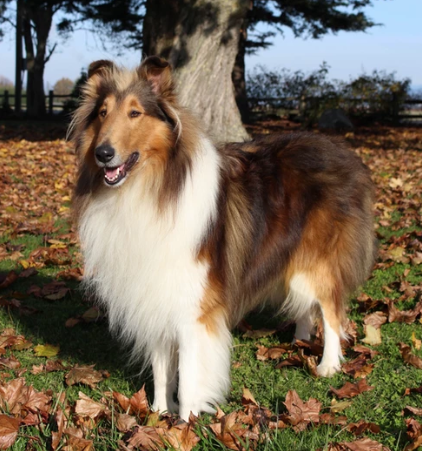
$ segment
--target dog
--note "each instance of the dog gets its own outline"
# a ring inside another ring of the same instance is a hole
[[[373,186],[368,168],[339,140],[305,132],[271,135],[247,142],[215,145],[188,111],[179,105],[170,66],[158,57],[147,57],[135,71],[120,68],[102,59],[91,64],[79,108],[75,112],[70,128],[76,149],[79,171],[73,199],[73,206],[85,262],[85,285],[93,290],[108,312],[110,326],[131,350],[131,357],[152,365],[154,384],[154,410],[176,412],[185,420],[202,412],[212,412],[215,405],[223,402],[230,387],[230,366],[231,330],[249,312],[266,303],[296,320],[295,339],[310,339],[316,314],[321,316],[324,328],[324,352],[317,370],[320,376],[330,376],[340,369],[342,354],[340,340],[344,333],[347,299],[368,276],[374,261]],[[179,405],[174,401],[176,390]]]

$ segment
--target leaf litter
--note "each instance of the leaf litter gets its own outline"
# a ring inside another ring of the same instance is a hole
[[[241,402],[243,408],[227,414],[218,409],[208,425],[203,425],[193,416],[188,423],[179,423],[176,417],[152,412],[147,400],[144,387],[130,397],[117,392],[104,392],[103,397],[94,399],[81,392],[75,402],[68,402],[64,391],[57,394],[35,390],[22,376],[7,381],[7,373],[0,378],[0,450],[12,446],[18,436],[20,428],[29,425],[42,428],[45,424],[55,424],[51,445],[52,449],[77,450],[94,450],[93,430],[102,422],[113,420],[121,433],[120,448],[154,450],[169,446],[189,451],[199,442],[198,427],[205,434],[212,435],[230,449],[243,450],[247,441],[252,450],[275,429],[291,428],[298,432],[324,424],[343,426],[360,438],[351,442],[330,443],[327,449],[334,451],[387,450],[385,446],[371,439],[359,437],[365,433],[378,434],[379,426],[363,420],[351,422],[343,414],[356,397],[373,388],[366,381],[376,364],[372,360],[379,352],[360,343],[376,346],[382,343],[382,329],[386,323],[412,324],[422,319],[422,286],[406,280],[411,270],[406,268],[399,280],[385,287],[386,298],[374,299],[364,293],[358,296],[359,311],[365,314],[363,335],[359,332],[356,324],[351,322],[346,331],[350,339],[342,342],[343,349],[351,359],[342,364],[343,373],[359,381],[331,389],[338,399],[333,399],[330,406],[324,406],[314,397],[303,401],[295,390],[288,390],[284,403],[284,411],[276,413],[258,403],[252,393],[245,387]],[[65,281],[81,281],[80,254],[71,249],[78,244],[74,233],[61,233],[56,225],[58,220],[70,221],[69,202],[76,168],[73,150],[64,140],[43,140],[41,150],[38,143],[19,139],[2,127],[1,132],[6,136],[1,151],[6,171],[0,180],[2,220],[0,224],[0,234],[14,238],[30,234],[43,237],[43,246],[33,249],[8,242],[0,243],[0,260],[8,260],[16,265],[14,269],[0,274],[0,305],[27,314],[33,313],[22,302],[19,296],[10,297],[9,292],[22,279],[32,277],[46,268],[55,268],[57,280],[41,286],[33,284],[26,294],[54,302],[62,301],[71,292]],[[380,253],[375,268],[383,270],[401,264],[422,269],[422,231],[411,229],[422,220],[421,196],[422,162],[419,151],[414,147],[420,137],[417,133],[386,128],[381,137],[373,138],[371,130],[353,134],[348,138],[371,169],[377,188],[377,233],[380,240]],[[0,370],[20,371],[18,355],[12,352],[33,348],[34,352],[49,359],[29,369],[33,376],[53,371],[61,372],[66,385],[79,385],[94,388],[108,377],[108,373],[91,365],[69,366],[56,358],[60,349],[46,343],[36,346],[10,328],[0,334]],[[282,329],[254,329],[244,322],[244,337],[257,341],[256,358],[266,364],[272,360],[278,370],[288,366],[303,367],[314,378],[323,347],[320,333],[316,342],[297,341],[294,345],[263,346],[259,341],[273,336]],[[411,336],[411,345],[399,343],[399,350],[405,363],[420,369],[421,359],[412,351],[420,349],[420,337]],[[422,427],[416,418],[406,418],[407,434],[410,442],[405,450],[416,449],[422,442]],[[90,307],[82,316],[68,319],[67,327],[96,322],[103,317],[96,307]],[[420,416],[420,407],[408,405],[404,410],[404,415]],[[405,395],[422,394],[422,387],[406,389]],[[401,311],[397,304],[412,301],[414,306]]]

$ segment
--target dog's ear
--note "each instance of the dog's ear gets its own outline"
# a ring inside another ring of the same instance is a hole
[[[146,58],[137,69],[139,77],[149,82],[154,93],[163,97],[165,97],[171,94],[173,90],[173,84],[170,64],[165,60],[157,56],[151,56]]]
[[[111,69],[114,67],[114,63],[108,60],[98,60],[91,63],[88,69],[88,79],[92,77],[95,73],[101,75],[102,72],[107,69]]]

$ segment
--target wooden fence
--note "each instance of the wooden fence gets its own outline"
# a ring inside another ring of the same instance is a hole
[[[293,112],[299,114],[312,106],[325,99],[321,97],[283,97],[277,98],[270,97],[266,98],[249,98],[248,103],[253,110],[264,112],[283,110],[288,113]],[[422,121],[422,99],[412,98],[408,98],[404,102],[400,102],[393,97],[391,104],[391,112],[390,117],[395,123],[399,123],[402,119]],[[65,99],[69,100],[72,99],[70,95],[57,95],[51,89],[46,97],[46,108],[49,115],[62,111]],[[6,90],[0,96],[0,107],[7,109],[14,107],[15,95]],[[341,99],[344,104],[359,105],[365,109],[365,104],[369,105],[369,103],[374,99],[358,98]],[[26,103],[26,95],[22,94],[22,108],[25,109]],[[62,101],[56,99],[63,99]]]
[[[62,95],[54,94],[53,90],[50,90],[48,94],[45,97],[47,113],[50,115],[53,115],[55,111],[60,112],[63,108],[64,101],[55,100],[57,99],[70,100],[72,97],[69,95]],[[7,90],[5,90],[2,95],[0,92],[0,107],[6,110],[14,107],[15,103],[15,94],[11,93]],[[22,109],[25,110],[26,106],[26,101],[27,95],[22,93]]]

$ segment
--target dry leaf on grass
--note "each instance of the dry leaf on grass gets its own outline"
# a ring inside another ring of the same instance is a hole
[[[48,344],[44,345],[38,345],[34,347],[34,351],[36,356],[39,357],[52,357],[56,356],[59,352],[61,347]]]
[[[371,373],[374,367],[374,364],[368,363],[366,356],[362,354],[356,358],[350,361],[342,364],[342,370],[345,374],[349,374],[355,378],[364,377]]]
[[[406,343],[400,343],[398,344],[400,352],[405,363],[407,363],[419,369],[422,369],[422,359],[419,357],[411,353],[411,348],[410,346],[405,344]]]
[[[415,450],[420,446],[422,446],[422,426],[417,420],[413,419],[406,419],[407,433],[408,437],[413,441],[405,447],[404,451],[411,451]]]
[[[18,418],[14,418],[7,415],[0,414],[0,449],[4,450],[10,448],[14,443],[17,437],[18,432],[20,424],[20,420]]]
[[[369,386],[365,378],[364,378],[353,384],[347,381],[344,386],[339,389],[336,389],[331,386],[330,391],[334,393],[337,397],[341,399],[346,398],[351,398],[359,395],[364,392],[373,390],[374,388],[373,386]]]
[[[83,393],[79,391],[79,398],[76,402],[75,407],[75,414],[82,416],[86,416],[94,420],[104,413],[106,409],[105,405],[100,403],[93,400]]]
[[[380,328],[375,327],[370,324],[366,324],[364,325],[364,329],[365,337],[361,341],[365,343],[374,346],[378,345],[382,343],[381,332]]]
[[[85,366],[81,366],[77,364],[67,373],[65,377],[67,386],[70,386],[79,383],[84,384],[89,386],[93,389],[96,388],[97,383],[101,381],[108,376],[108,372],[94,370],[94,365]]]
[[[284,403],[288,411],[287,415],[284,415],[282,419],[292,425],[295,430],[298,431],[304,430],[310,423],[317,424],[319,423],[319,415],[321,407],[321,403],[314,398],[310,398],[307,402],[303,402],[295,390],[289,390],[286,396],[286,399]]]

